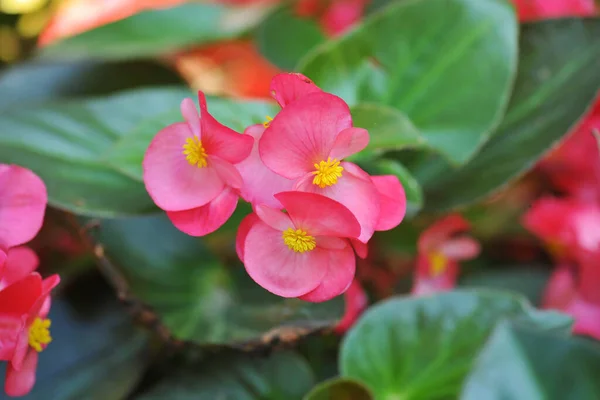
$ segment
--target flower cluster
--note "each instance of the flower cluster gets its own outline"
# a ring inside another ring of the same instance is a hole
[[[22,245],[32,239],[41,228],[47,202],[46,188],[40,178],[30,171],[18,166],[0,164],[0,361],[8,362],[5,385],[5,392],[10,396],[21,396],[27,394],[32,388],[35,382],[35,372],[39,354],[50,342],[50,320],[46,318],[50,308],[50,292],[59,282],[59,278],[56,274],[43,280],[35,270],[38,265],[38,258],[32,250]]]
[[[344,159],[363,150],[368,145],[369,135],[365,129],[353,127],[349,107],[341,98],[323,91],[302,74],[285,73],[275,76],[271,83],[271,93],[282,109],[273,119],[269,117],[265,123],[248,127],[241,135],[217,122],[209,113],[203,93],[199,93],[200,115],[190,99],[183,100],[181,108],[185,122],[170,125],[158,133],[147,150],[143,163],[145,185],[154,202],[163,209],[176,227],[189,235],[200,236],[213,232],[225,223],[234,211],[240,196],[252,204],[254,212],[243,220],[238,231],[236,249],[250,276],[262,287],[282,297],[298,297],[307,301],[320,302],[344,293],[353,280],[355,272],[355,252],[362,257],[366,257],[367,243],[375,231],[392,229],[402,221],[406,208],[404,188],[395,176],[371,176],[355,164]]]

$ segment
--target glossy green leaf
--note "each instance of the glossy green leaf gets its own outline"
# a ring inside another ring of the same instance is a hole
[[[523,298],[506,292],[486,291],[458,291],[426,297],[398,297],[383,302],[369,309],[343,340],[340,358],[341,376],[361,381],[372,390],[376,400],[396,399],[431,399],[454,398],[459,393],[462,382],[472,367],[475,357],[498,321],[509,318],[546,330],[569,330],[570,318],[557,313],[537,311]]]
[[[243,400],[300,400],[305,393],[314,385],[314,378],[307,362],[296,354],[289,352],[273,353],[268,357],[252,357],[244,355],[220,355],[207,360],[199,366],[193,366],[182,371],[178,371],[161,381],[147,392],[136,399],[141,400],[162,400],[166,399],[181,400],[216,400],[220,399]]]
[[[303,59],[297,69],[315,81],[319,86],[340,96],[353,105],[363,102],[383,104],[399,109],[414,123],[431,147],[441,152],[455,164],[465,163],[488,138],[499,122],[507,104],[516,69],[517,57],[517,24],[512,5],[504,0],[413,0],[393,2],[372,14],[358,27],[339,39],[327,42],[317,48]]]
[[[321,42],[325,41],[325,37],[316,22],[311,18],[302,18],[295,15],[294,11],[288,7],[284,7],[270,15],[260,24],[256,31],[256,39],[259,50],[267,59],[275,65],[284,70],[292,71],[302,57],[306,55],[309,51]]]
[[[18,164],[33,170],[46,182],[50,204],[80,214],[111,217],[122,215],[147,213],[156,210],[142,183],[129,178],[112,167],[103,159],[105,153],[121,138],[135,131],[147,121],[170,110],[177,109],[182,99],[190,94],[186,88],[156,88],[124,92],[104,98],[52,103],[15,110],[0,111],[0,162]]]
[[[374,162],[373,171],[374,175],[395,175],[401,182],[405,191],[407,203],[406,215],[411,217],[417,214],[423,206],[423,194],[419,183],[404,166],[395,160],[384,159],[380,159]]]
[[[516,399],[541,400],[588,399],[600,399],[600,345],[572,337],[557,336],[529,330],[509,323],[503,323],[497,327],[486,346],[481,352],[475,365],[467,380],[460,398],[464,400],[493,400]]]
[[[176,338],[203,344],[222,344],[236,346],[259,346],[282,340],[294,339],[305,334],[331,326],[336,323],[343,313],[343,301],[341,297],[328,302],[316,304],[293,299],[285,299],[271,294],[254,283],[239,262],[231,267],[225,267],[211,254],[201,241],[178,231],[165,216],[118,220],[109,220],[102,222],[97,234],[97,239],[105,248],[108,258],[125,273],[135,294],[155,310]]]
[[[73,37],[62,40],[42,49],[41,53],[42,57],[66,59],[75,58],[129,59],[155,55],[187,47],[201,43],[232,37],[240,33],[240,27],[230,26],[227,20],[228,8],[217,4],[203,4],[191,3],[171,8],[144,11],[122,20],[102,26]]]
[[[165,112],[148,118],[133,131],[127,135],[120,138],[106,153],[104,159],[113,167],[136,180],[142,181],[142,163],[145,152],[156,133],[168,125],[183,120],[179,107],[180,101],[172,104],[172,108]],[[262,123],[267,115],[276,115],[277,107],[270,103],[257,101],[237,101],[212,97],[207,98],[208,110],[218,121],[240,133],[244,132],[245,128],[253,124]]]
[[[304,398],[304,400],[373,400],[372,394],[360,382],[342,378],[335,378],[322,383],[317,386],[308,394]]]
[[[472,203],[496,192],[533,167],[536,161],[551,148],[573,127],[589,106],[600,87],[600,43],[596,38],[600,36],[600,19],[577,20],[552,20],[524,26],[521,34],[519,71],[513,95],[506,116],[497,132],[476,157],[463,167],[452,172],[443,160],[425,160],[421,166],[413,169],[419,178],[426,173],[427,178],[421,180],[426,190],[426,208],[433,210],[448,210]]]
[[[137,384],[149,360],[147,335],[135,328],[130,318],[114,299],[106,299],[103,305],[83,314],[62,299],[54,299],[50,313],[52,341],[44,351],[40,353],[36,376],[36,383],[31,393],[20,399],[27,400],[123,400]]]

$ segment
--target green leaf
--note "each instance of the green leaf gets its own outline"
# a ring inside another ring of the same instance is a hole
[[[144,11],[122,20],[96,28],[73,37],[65,39],[42,49],[41,57],[65,59],[86,58],[119,59],[129,59],[155,55],[176,50],[205,42],[232,37],[240,33],[240,27],[230,27],[227,21],[228,8],[217,4],[196,4],[192,3],[165,9]]]
[[[190,94],[186,88],[159,88],[128,91],[104,98],[52,103],[23,109],[0,112],[0,162],[18,164],[33,170],[46,182],[50,204],[79,214],[110,217],[151,212],[156,209],[141,182],[137,182],[114,169],[103,159],[103,155],[121,138],[138,129],[147,120],[178,107],[182,99]]]
[[[304,400],[373,400],[372,394],[360,383],[352,380],[340,378],[334,378],[318,385],[308,394],[304,398]]]
[[[551,20],[524,26],[521,34],[519,71],[513,95],[506,116],[497,132],[476,157],[463,167],[454,171],[449,171],[448,165],[442,161],[426,160],[422,169],[429,169],[431,179],[421,180],[426,190],[426,208],[430,210],[449,210],[472,203],[496,192],[526,172],[574,126],[595,97],[600,85],[600,75],[597,68],[600,63],[600,43],[595,38],[600,37],[600,19],[576,20]],[[418,178],[422,172],[415,171]]]
[[[415,0],[394,2],[365,19],[363,24],[339,39],[327,42],[317,48],[303,59],[297,69],[312,79],[325,90],[335,93],[353,105],[363,102],[384,104],[399,109],[411,120],[431,146],[457,164],[467,162],[488,138],[499,122],[507,104],[517,64],[517,24],[512,5],[504,0]]]
[[[456,291],[427,297],[397,297],[381,303],[368,310],[343,340],[340,358],[341,375],[361,381],[372,390],[375,399],[422,399],[455,398],[465,377],[471,369],[475,356],[498,321],[504,319],[513,319],[547,330],[568,330],[571,319],[558,313],[537,311],[524,298],[507,293],[491,291]]]
[[[300,400],[305,393],[314,385],[314,378],[308,364],[305,360],[294,353],[288,352],[274,353],[266,358],[251,357],[246,355],[220,355],[206,361],[200,366],[177,372],[163,380],[143,395],[135,399],[140,400],[162,400],[166,399],[181,400],[216,400],[220,399],[243,400]]]
[[[339,297],[332,301],[316,304],[293,299],[284,299],[271,294],[253,282],[239,262],[228,268],[219,263],[200,240],[188,236],[174,228],[166,216],[103,221],[96,237],[105,248],[108,257],[126,274],[134,294],[155,309],[166,325],[177,338],[202,344],[222,344],[234,346],[251,347],[265,345],[281,340],[292,339],[331,326],[337,322],[343,313],[343,300]]]
[[[23,400],[71,400],[78,399],[101,400],[120,400],[126,398],[136,385],[145,369],[148,360],[147,335],[135,328],[129,317],[115,300],[110,299],[101,306],[81,314],[62,299],[54,299],[49,317],[52,321],[51,332],[53,340],[44,351],[40,353],[36,376],[36,383],[32,391],[28,396],[22,397]]]
[[[144,155],[151,141],[158,132],[168,125],[183,120],[179,108],[179,102],[173,103],[172,109],[147,119],[132,132],[116,141],[113,146],[107,152],[104,159],[113,167],[136,180],[142,181],[142,163]],[[240,133],[247,127],[254,124],[262,123],[267,115],[276,115],[277,107],[270,103],[257,101],[237,101],[213,97],[208,97],[207,102],[209,111],[218,121]]]
[[[256,39],[259,50],[270,62],[282,69],[292,71],[301,58],[306,55],[309,51],[321,42],[325,41],[325,37],[320,28],[314,20],[309,18],[301,18],[296,16],[293,10],[288,7],[283,7],[268,16],[259,26],[256,32]]]
[[[525,399],[534,400],[594,399],[600,398],[600,348],[598,344],[571,337],[564,337],[532,331],[509,323],[503,323],[497,327],[486,346],[481,352],[475,365],[467,380],[460,398],[464,400],[481,400]]]
[[[419,183],[404,166],[395,160],[383,159],[379,159],[374,163],[373,173],[377,175],[395,175],[401,182],[405,191],[407,202],[407,206],[406,215],[411,217],[417,214],[421,209],[423,205],[423,194]]]

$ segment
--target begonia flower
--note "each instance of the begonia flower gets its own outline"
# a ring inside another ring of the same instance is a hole
[[[258,145],[259,141],[262,136],[265,129],[263,124],[249,126],[243,134],[251,136],[254,140],[254,145],[250,156],[240,163],[236,164],[236,167],[242,176],[244,183],[241,189],[241,196],[247,201],[253,204],[263,204],[273,208],[282,209],[281,205],[274,195],[281,192],[292,190],[294,181],[277,174],[265,166],[259,155]]]
[[[4,269],[0,269],[0,290],[28,276],[31,272],[35,271],[39,264],[39,259],[35,252],[26,246],[20,246],[9,249],[7,255]]]
[[[6,258],[8,248],[23,244],[31,240],[41,229],[47,203],[47,194],[45,185],[39,177],[28,169],[14,165],[0,164],[0,271]]]
[[[345,306],[345,312],[342,318],[333,330],[338,334],[342,334],[351,328],[358,319],[362,313],[368,306],[368,299],[367,295],[357,279],[355,278],[348,289],[344,294]]]
[[[319,302],[328,300],[346,291],[354,278],[356,261],[352,247],[348,239],[357,237],[360,233],[360,225],[350,211],[340,203],[319,194],[299,192],[282,192],[274,196],[285,207],[286,213],[264,205],[256,205],[254,214],[244,220],[237,236],[237,249],[248,273],[254,281],[267,290],[282,297],[299,297],[305,301]]]
[[[251,136],[239,134],[216,121],[208,112],[204,94],[199,91],[200,117],[191,99],[185,99],[181,105],[181,110],[186,122],[173,124],[160,131],[152,141],[145,155],[143,163],[145,185],[148,192],[158,207],[166,211],[168,216],[176,227],[189,235],[202,236],[214,231],[224,224],[234,211],[238,200],[237,190],[243,186],[242,178],[234,165],[242,161],[250,155],[254,141]]]
[[[594,0],[513,0],[516,7],[518,16],[520,21],[531,21],[564,17],[581,17],[592,16],[596,14],[598,10]]]
[[[273,96],[283,108],[268,125],[259,142],[259,150],[260,158],[269,169],[286,178],[294,180],[294,190],[321,194],[340,202],[352,212],[361,225],[361,234],[357,239],[366,244],[376,230],[385,230],[393,228],[401,222],[406,208],[406,200],[403,189],[397,178],[390,176],[374,182],[372,177],[355,164],[343,161],[343,159],[364,149],[369,142],[369,134],[365,129],[353,127],[349,107],[341,98],[322,91],[307,78],[299,74],[280,74],[274,78],[271,86]],[[388,193],[394,193],[399,197],[391,197]]]
[[[459,262],[475,258],[480,252],[480,245],[475,239],[462,234],[469,229],[469,224],[464,218],[457,214],[452,214],[438,221],[425,230],[419,237],[417,263],[412,293],[416,295],[421,295],[454,289],[459,272]]]
[[[61,281],[56,274],[43,280],[36,272],[31,274],[0,291],[0,360],[8,361],[5,384],[5,392],[10,396],[23,396],[31,390],[35,383],[35,373],[39,352],[43,351],[52,340],[49,329],[51,322],[47,317],[50,307],[50,291]]]

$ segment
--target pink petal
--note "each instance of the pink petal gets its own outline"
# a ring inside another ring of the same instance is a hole
[[[236,236],[236,252],[240,260],[240,261],[244,262],[244,258],[245,242],[249,231],[256,222],[261,221],[255,213],[251,213],[244,218],[241,222]]]
[[[9,363],[7,367],[5,386],[5,391],[8,396],[18,397],[27,395],[32,389],[36,380],[36,372],[39,354],[35,351],[30,349],[25,358],[21,369],[18,371]]]
[[[208,156],[208,162],[215,170],[221,179],[227,185],[237,189],[241,188],[243,186],[243,182],[242,177],[237,169],[233,165],[226,161],[214,156]]]
[[[347,246],[344,250],[329,250],[330,261],[328,270],[321,283],[316,289],[300,297],[303,300],[313,302],[321,302],[329,300],[345,292],[353,281],[355,273],[356,261],[354,253],[351,246]]]
[[[17,342],[14,351],[13,356],[10,362],[13,368],[17,371],[21,371],[27,355],[29,351],[29,336],[28,334],[29,324],[25,324],[25,329],[22,330],[17,338]]]
[[[340,160],[357,153],[363,150],[369,144],[369,134],[367,130],[361,128],[351,127],[340,132],[337,137],[333,146],[333,148],[329,156],[333,159],[335,158]]]
[[[0,361],[7,361],[12,360],[18,339],[25,328],[24,319],[19,316],[0,314]]]
[[[281,73],[272,78],[270,89],[272,97],[275,99],[282,108],[302,97],[311,93],[322,92],[309,78],[299,73]]]
[[[341,164],[344,169],[342,173],[342,177],[338,179],[337,183],[329,187],[321,188],[313,184],[309,181],[304,181],[303,184],[298,186],[297,190],[305,192],[309,192],[323,195],[340,203],[348,209],[349,209],[361,226],[361,231],[358,239],[365,243],[371,238],[373,234],[380,215],[380,202],[379,193],[372,181],[364,171],[360,170],[362,175],[367,177],[367,179],[354,174],[354,169],[361,169],[353,164],[345,162]]]
[[[4,272],[0,276],[0,290],[15,282],[24,278],[36,269],[40,261],[34,251],[27,247],[22,246],[20,247],[16,247],[9,250],[5,265]]]
[[[365,11],[367,0],[338,0],[332,2],[320,20],[321,25],[328,36],[336,36],[344,33],[351,28],[361,20]]]
[[[285,191],[291,190],[294,182],[275,173],[265,166],[259,155],[258,144],[261,137],[265,129],[261,124],[249,126],[243,134],[252,136],[255,140],[253,149],[249,157],[235,166],[242,176],[244,183],[241,192],[242,197],[247,201],[253,204],[262,204],[278,209],[282,208],[281,204],[274,198],[274,194]]]
[[[426,253],[430,251],[434,251],[448,239],[453,235],[468,230],[469,228],[469,223],[463,217],[458,214],[451,214],[439,220],[422,232],[418,241],[418,251],[422,253]]]
[[[180,108],[183,116],[193,134],[201,139],[201,135],[200,120],[198,112],[194,103],[192,99],[187,98],[182,101]]]
[[[26,323],[29,325],[38,317],[44,317],[46,316],[41,314],[43,310],[47,316],[49,309],[49,301],[50,293],[60,282],[60,277],[56,274],[50,276],[42,281],[42,290],[40,295],[36,301],[32,306],[28,312],[28,318]]]
[[[573,329],[573,333],[582,335],[586,335],[600,341],[600,306],[595,304],[589,303],[579,298],[575,298],[574,300],[564,311],[573,316],[575,320],[575,323]]]
[[[417,267],[415,271],[415,275],[412,288],[411,293],[415,295],[426,295],[436,293],[453,289],[455,287],[459,272],[459,266],[457,262],[450,259],[441,273],[434,277],[429,257],[425,254],[419,254],[417,260]]]
[[[0,291],[0,314],[5,314],[17,316],[26,315],[42,293],[42,280],[40,275],[36,273],[31,273],[30,275],[16,282]]]
[[[371,179],[379,194],[380,204],[380,213],[378,221],[375,227],[376,231],[384,231],[392,229],[399,225],[406,213],[406,197],[404,189],[397,177],[389,175],[383,176],[372,176]]]
[[[335,332],[339,334],[345,333],[356,321],[360,315],[368,306],[368,298],[364,290],[357,279],[354,280],[346,292],[344,298],[346,306],[345,313],[342,319],[335,328]]]
[[[348,209],[338,202],[324,196],[313,193],[295,192],[281,192],[275,196],[282,204],[287,211],[295,227],[307,231],[310,235],[317,236],[327,236],[355,238],[360,234],[360,226],[357,220]]]
[[[274,119],[264,133],[259,143],[259,154],[265,165],[276,173],[289,179],[296,179],[315,170],[314,164],[327,159],[332,149],[339,132],[352,126],[350,111],[346,103],[338,97],[327,93],[313,93],[303,97],[284,108]]]
[[[205,97],[202,92],[198,92],[200,107],[200,119],[202,135],[202,142],[208,154],[216,156],[233,164],[238,163],[242,161],[249,156],[253,145],[253,141],[250,137],[242,135],[225,126],[220,123],[208,112]]]
[[[561,310],[566,308],[573,300],[576,295],[576,281],[572,269],[569,265],[559,265],[553,271],[546,285],[543,296],[542,303],[542,308],[549,308]]]
[[[349,246],[348,239],[341,238],[329,236],[318,236],[315,238],[317,247],[330,250],[340,250],[344,249]]]
[[[41,229],[47,203],[47,193],[45,185],[41,179],[30,170],[14,165],[0,165],[0,201],[0,247],[4,252],[7,248],[23,244],[31,240]]]
[[[305,294],[316,288],[321,282],[329,267],[329,250],[315,248],[314,250],[302,253],[292,251],[284,244],[281,232],[270,227],[262,222],[257,222],[248,233],[245,244],[244,264],[248,273],[254,281],[267,290],[282,297],[297,297]]]
[[[203,206],[189,210],[172,212],[167,212],[167,215],[176,228],[191,236],[203,236],[215,231],[223,225],[232,215],[237,205],[238,197],[237,193],[231,188],[226,188],[217,197],[207,204]]]
[[[0,279],[1,281],[4,272],[5,264],[7,257],[7,253],[3,250],[0,247]]]
[[[468,237],[459,237],[457,238],[451,239],[445,242],[439,247],[439,251],[449,258],[458,261],[470,260],[477,257],[480,252],[480,245],[475,239]]]
[[[189,163],[183,153],[183,147],[187,139],[193,136],[187,123],[177,123],[167,127],[158,133],[152,141],[145,155],[143,163],[145,185],[148,192],[158,207],[168,211],[176,211],[187,210],[205,205],[223,191],[224,183],[215,170],[209,165],[203,169]]]
[[[365,260],[368,255],[368,245],[356,239],[350,239],[350,241],[358,257]]]
[[[291,227],[293,227],[293,223],[288,215],[277,209],[262,205],[257,205],[255,208],[255,212],[261,221],[269,226],[273,229],[275,229],[281,232],[286,230]]]

